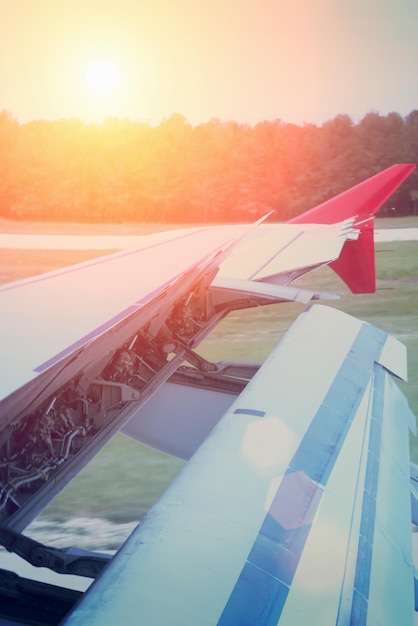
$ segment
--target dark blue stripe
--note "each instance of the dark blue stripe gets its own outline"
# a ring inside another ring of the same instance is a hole
[[[258,537],[247,560],[268,573],[276,580],[290,586],[298,564],[323,491],[322,487],[317,485],[303,473],[289,470],[285,475],[262,526]]]
[[[374,327],[363,324],[353,345],[290,463],[245,564],[218,623],[218,626],[245,625],[276,626],[285,604],[289,589],[304,549],[324,489],[346,437],[371,376],[375,361],[379,356],[387,335]],[[363,611],[363,604],[360,597],[358,604],[359,614]],[[367,544],[364,548],[367,559]]]
[[[234,411],[234,414],[241,414],[259,416],[257,417],[262,417],[267,413],[264,411],[249,409],[239,408]]]
[[[367,602],[362,595],[357,592],[357,590],[354,590],[352,608],[351,616],[350,621],[350,626],[354,626],[357,624],[363,624],[367,618]]]
[[[371,569],[375,523],[376,502],[382,432],[383,410],[383,400],[385,372],[381,366],[375,364],[375,374],[373,394],[373,400],[368,449],[368,456],[363,496],[362,509],[354,585],[354,589],[350,625],[354,626],[365,626],[367,619]]]
[[[234,590],[234,603],[235,611],[224,612],[218,624],[226,626],[256,626],[264,624],[276,624],[280,617],[282,607],[286,601],[289,591],[289,587],[277,580],[261,569],[247,561],[240,575],[239,583]]]

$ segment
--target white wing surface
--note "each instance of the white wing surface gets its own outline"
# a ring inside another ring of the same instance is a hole
[[[333,309],[316,306],[302,315],[175,480],[64,624],[74,626],[119,623],[174,624],[207,626],[241,624],[273,625],[330,624],[412,625],[414,613],[413,570],[411,549],[408,438],[411,416],[402,395],[388,374],[403,374],[406,354],[383,332]]]

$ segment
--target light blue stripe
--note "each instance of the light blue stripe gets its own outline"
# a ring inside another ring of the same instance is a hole
[[[248,557],[219,621],[217,626],[275,626],[280,618],[316,512],[324,489],[348,432],[371,376],[375,362],[379,356],[387,335],[373,326],[364,323],[325,398],[300,444],[285,474]]]

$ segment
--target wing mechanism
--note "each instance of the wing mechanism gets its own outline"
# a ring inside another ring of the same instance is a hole
[[[235,279],[227,280],[215,277],[220,260],[219,256],[185,274],[173,289],[166,290],[113,326],[109,332],[95,337],[66,355],[40,367],[38,376],[1,402],[3,428],[0,437],[1,474],[0,507],[1,524],[20,532],[40,511],[140,408],[169,380],[183,386],[215,390],[222,394],[236,395],[241,392],[259,366],[250,364],[210,363],[197,354],[196,348],[211,331],[229,312],[239,309],[292,301],[305,304],[312,299],[330,297],[311,291]]]

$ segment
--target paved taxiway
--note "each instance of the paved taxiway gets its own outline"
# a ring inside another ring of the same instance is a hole
[[[96,236],[92,235],[56,235],[24,234],[4,234],[0,233],[0,248],[19,249],[48,249],[52,250],[60,249],[117,250],[142,246],[148,235],[100,235]],[[398,228],[396,229],[377,229],[375,232],[375,241],[380,242],[418,240],[418,228]],[[160,238],[164,238],[170,231],[166,233],[159,233]]]

